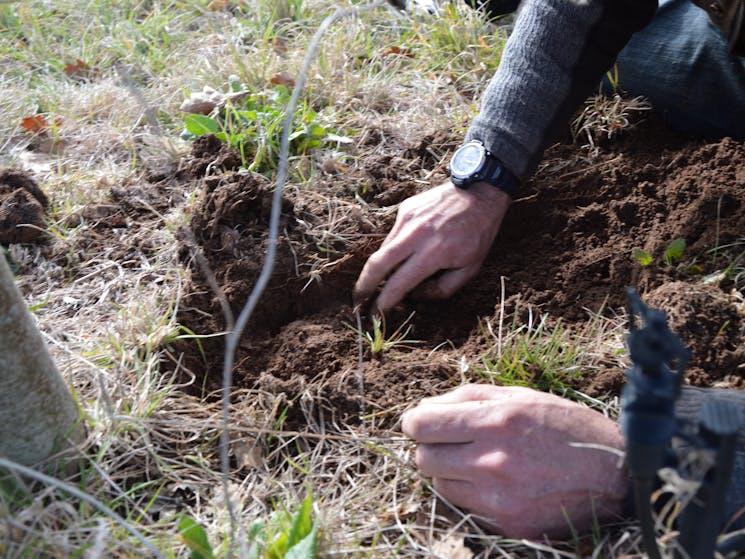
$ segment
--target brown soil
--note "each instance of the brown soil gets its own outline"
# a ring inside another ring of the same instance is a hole
[[[431,135],[412,145],[398,145],[385,133],[369,135],[358,147],[362,156],[356,166],[318,165],[314,192],[288,188],[284,195],[276,265],[238,349],[234,378],[236,386],[262,388],[295,399],[307,391],[322,399],[330,412],[350,421],[363,407],[369,411],[396,410],[424,396],[443,391],[471,373],[458,370],[459,358],[475,359],[486,347],[480,321],[499,318],[499,313],[548,314],[549,320],[579,331],[595,312],[613,315],[623,307],[626,286],[636,286],[648,303],[669,313],[671,326],[693,352],[686,381],[698,385],[742,386],[745,369],[745,315],[743,311],[743,283],[722,277],[704,286],[706,275],[721,269],[745,248],[745,144],[727,139],[713,143],[686,141],[648,123],[602,153],[591,157],[572,145],[557,145],[548,152],[545,163],[512,207],[481,274],[451,300],[440,302],[406,302],[388,320],[388,333],[414,310],[409,338],[421,342],[406,348],[396,347],[373,359],[364,343],[362,360],[350,290],[367,256],[373,252],[390,226],[394,211],[383,211],[416,192],[444,177],[437,154],[452,150],[457,140],[446,133]],[[239,170],[240,158],[209,136],[196,142],[185,172],[202,183],[189,230],[184,232],[183,258],[190,258],[199,246],[209,266],[192,261],[193,276],[180,321],[199,334],[222,332],[226,327],[220,303],[205,281],[205,268],[210,269],[235,315],[239,313],[257,279],[267,250],[267,228],[273,191],[265,178]],[[194,346],[187,348],[186,364],[208,390],[219,389],[224,345],[219,337],[203,340],[206,364]],[[588,372],[576,381],[575,388],[596,395],[618,392],[623,381],[622,369],[611,365],[599,372]],[[662,262],[666,246],[675,238],[685,238],[686,253],[674,266]],[[330,219],[329,197],[344,204],[342,225],[329,226],[326,238],[316,232]],[[644,267],[630,255],[635,247],[652,254],[653,264]],[[363,197],[369,205],[357,205],[355,196]],[[499,300],[504,277],[505,301]]]
[[[11,169],[2,169],[0,173],[0,244],[23,243],[32,241],[42,234],[44,226],[43,217],[45,209],[48,205],[48,199],[35,180],[26,173]]]

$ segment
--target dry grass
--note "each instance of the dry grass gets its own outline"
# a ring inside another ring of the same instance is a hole
[[[186,556],[177,532],[177,514],[185,511],[205,527],[218,557],[227,552],[229,521],[221,488],[218,441],[223,428],[219,405],[190,397],[176,379],[188,378],[188,370],[165,373],[169,341],[191,337],[176,322],[187,272],[178,260],[175,233],[186,220],[184,207],[193,201],[193,192],[183,192],[182,204],[165,215],[147,212],[138,227],[149,239],[148,250],[134,249],[124,256],[97,242],[91,222],[69,219],[87,205],[105,201],[112,186],[135,186],[145,167],[177,160],[189,147],[179,136],[183,125],[177,108],[186,95],[207,85],[226,91],[232,75],[250,87],[262,88],[273,74],[296,73],[313,29],[338,3],[330,0],[229,2],[227,10],[209,11],[198,1],[89,3],[34,1],[0,6],[0,111],[0,164],[30,169],[54,201],[48,219],[51,239],[47,247],[11,245],[10,254],[19,267],[18,282],[85,417],[89,437],[77,450],[81,475],[65,481],[116,512],[166,557]],[[246,530],[257,520],[269,521],[274,510],[294,509],[311,489],[322,534],[322,557],[449,557],[444,544],[468,539],[480,557],[576,557],[578,543],[558,546],[509,541],[483,532],[472,519],[441,502],[409,463],[410,444],[397,432],[379,429],[372,418],[359,428],[337,423],[322,394],[308,392],[299,401],[307,422],[301,432],[283,430],[282,416],[286,401],[261,391],[242,391],[233,395],[230,431],[235,466],[230,472],[230,487],[239,522],[238,556],[247,556]],[[489,50],[505,38],[473,13],[446,4],[442,19],[412,18],[383,8],[331,29],[310,75],[307,95],[322,121],[363,136],[368,129],[392,130],[404,138],[447,126],[461,131],[477,109],[475,101],[499,59]],[[116,520],[55,486],[18,477],[15,492],[0,492],[0,550],[5,557],[150,557],[144,546]],[[348,221],[360,214],[357,207],[321,191],[307,193],[307,202],[328,208],[324,222],[303,224],[307,235],[320,246],[354,241]],[[590,545],[593,557],[614,557],[638,551],[638,534],[623,530],[614,536],[598,536]],[[48,137],[31,137],[18,125],[24,117],[39,113],[58,124]],[[63,66],[80,58],[96,70],[89,80],[66,77]],[[590,347],[619,343],[617,325],[608,325],[585,342]],[[414,57],[386,55],[391,44],[410,50]],[[574,366],[594,366],[592,351]],[[304,189],[306,185],[296,180],[289,188]],[[331,256],[317,266],[334,264]]]
[[[595,156],[602,147],[611,143],[621,135],[632,130],[642,121],[644,113],[651,110],[651,105],[646,99],[639,97],[629,99],[616,94],[611,97],[597,95],[587,100],[584,107],[575,118],[572,123],[571,130],[575,141]]]

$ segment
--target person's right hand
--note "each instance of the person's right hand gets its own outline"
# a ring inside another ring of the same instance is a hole
[[[375,303],[382,313],[396,305],[409,292],[418,286],[417,294],[426,298],[446,298],[453,294],[478,272],[495,238],[511,200],[508,194],[487,183],[474,183],[468,190],[458,189],[450,181],[405,200],[399,208],[394,226],[377,252],[370,256],[357,281],[355,288],[355,299],[360,302],[369,299],[384,280],[385,284]],[[439,272],[443,272],[435,278],[430,277]]]
[[[591,528],[596,520],[607,521],[621,518],[628,488],[628,476],[616,452],[624,448],[624,440],[617,422],[596,411],[558,396],[522,387],[507,387],[473,383],[439,396],[426,399],[402,416],[402,432],[417,443],[415,462],[421,473],[433,479],[433,485],[442,497],[472,513],[485,525],[511,538],[567,537],[573,529],[582,532]]]

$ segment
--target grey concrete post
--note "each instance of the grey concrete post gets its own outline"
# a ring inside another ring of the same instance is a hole
[[[68,389],[59,373],[26,305],[14,282],[14,278],[4,255],[0,250],[0,455],[25,465],[32,466],[45,460],[52,454],[67,447],[66,438],[79,440],[83,430],[75,425],[78,418],[78,410]]]

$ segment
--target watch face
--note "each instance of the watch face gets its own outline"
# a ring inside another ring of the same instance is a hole
[[[485,149],[478,143],[472,142],[463,145],[456,151],[451,160],[450,165],[450,171],[452,176],[460,178],[468,178],[482,168],[485,158]]]

